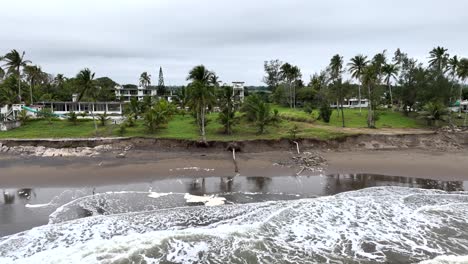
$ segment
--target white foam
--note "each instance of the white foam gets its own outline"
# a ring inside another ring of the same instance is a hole
[[[421,264],[468,264],[468,255],[463,256],[445,255],[441,255],[443,256],[439,256],[431,260],[427,260],[419,262]]]
[[[51,203],[48,203],[44,204],[25,204],[25,207],[30,208],[38,208],[47,207],[51,205]]]
[[[169,195],[169,194],[173,194],[171,193],[162,193],[150,192],[150,195],[149,193],[148,197],[153,198],[158,198]]]
[[[342,263],[377,262],[397,263],[402,259],[408,259],[408,263],[417,263],[425,260],[430,256],[441,256],[423,264],[436,263],[465,263],[465,257],[449,257],[468,251],[468,225],[466,218],[468,193],[451,194],[446,192],[395,187],[378,187],[333,196],[289,201],[275,201],[252,204],[221,206],[192,206],[145,212],[91,217],[39,227],[0,240],[0,263],[13,260],[17,263],[104,263],[125,260],[138,263],[145,259],[150,263],[165,262],[198,262],[205,263],[214,260],[221,263],[248,262],[251,257],[273,262],[283,258],[292,263],[317,262]],[[187,195],[183,197],[188,201],[207,203],[210,199],[223,197]],[[449,204],[452,210],[437,210]],[[422,210],[425,205],[431,205]]]
[[[218,197],[213,195],[209,196],[200,196],[192,195],[187,193],[184,197],[187,203],[203,203],[207,206],[216,206],[225,204],[226,199],[223,197]]]

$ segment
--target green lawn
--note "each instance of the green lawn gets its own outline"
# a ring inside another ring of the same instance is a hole
[[[379,118],[376,124],[377,128],[421,128],[425,126],[426,122],[423,120],[405,116],[399,112],[393,112],[390,110],[379,110]],[[282,117],[287,117],[304,119],[307,122],[311,122],[316,124],[329,126],[340,127],[342,126],[341,112],[334,110],[330,119],[330,123],[326,123],[321,120],[316,120],[319,114],[317,110],[314,110],[312,114],[308,114],[300,109],[289,109],[291,108],[276,105],[272,105],[272,109],[277,109]],[[345,109],[344,112],[346,127],[359,128],[363,128],[367,127],[366,117],[367,119],[367,109],[363,109],[361,114],[358,109]]]
[[[234,127],[234,133],[231,135],[226,135],[222,133],[222,127],[217,120],[217,114],[213,113],[208,116],[209,121],[206,128],[207,140],[218,140],[225,141],[242,140],[265,139],[277,139],[290,137],[289,130],[296,124],[299,129],[297,136],[303,138],[330,139],[343,136],[346,134],[326,129],[314,127],[314,125],[302,122],[283,121],[275,126],[269,126],[265,134],[261,135],[257,135],[257,129],[254,125],[243,120]],[[0,138],[70,138],[91,137],[95,137],[94,126],[92,120],[80,120],[76,126],[65,120],[53,120],[51,124],[45,120],[31,120],[19,128],[5,132],[0,132]],[[196,140],[200,139],[194,120],[190,115],[176,115],[168,124],[165,128],[160,129],[154,133],[149,133],[142,121],[137,121],[135,127],[128,127],[123,136],[130,137],[149,137],[164,138]],[[120,136],[118,130],[118,126],[110,124],[104,127],[99,126],[98,135],[103,137]]]

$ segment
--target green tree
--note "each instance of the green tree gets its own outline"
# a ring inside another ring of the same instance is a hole
[[[208,108],[215,104],[216,99],[214,86],[210,84],[212,72],[207,69],[204,65],[198,65],[193,68],[189,73],[187,80],[191,81],[190,85],[189,83],[187,94],[189,99],[188,104],[191,110],[195,112],[196,120],[199,127],[200,133],[203,141],[206,141],[206,134],[205,130],[206,120],[206,113]]]
[[[263,78],[263,82],[268,85],[271,91],[275,91],[278,87],[279,83],[280,83],[282,78],[281,75],[281,67],[284,63],[282,62],[277,59],[275,60],[265,61],[264,63],[264,67],[265,75]]]
[[[142,105],[138,100],[136,97],[132,97],[130,100],[129,104],[127,104],[126,112],[132,119],[136,120],[141,115],[142,111]]]
[[[160,67],[159,72],[158,81],[157,94],[160,95],[165,95],[166,93],[166,89],[164,81],[164,77],[162,67]]]
[[[281,65],[280,69],[280,73],[282,78],[286,83],[288,88],[289,94],[288,96],[289,100],[289,104],[290,108],[295,108],[296,106],[296,81],[298,81],[302,76],[299,67],[295,66],[292,65],[288,63],[285,63]]]
[[[108,120],[109,120],[108,116],[106,112],[102,113],[104,114],[98,114],[98,119],[100,123],[101,126],[106,126]]]
[[[448,50],[443,47],[439,46],[434,48],[430,51],[429,62],[429,66],[436,70],[436,72],[440,74],[441,75],[443,74],[447,65],[449,59],[449,55],[447,52]]]
[[[342,127],[345,127],[345,121],[343,105],[344,98],[344,94],[342,82],[343,64],[343,57],[338,54],[337,54],[332,57],[332,58],[329,65],[330,76],[332,81],[332,86],[336,92],[336,96],[339,102],[340,107],[342,116]]]
[[[78,118],[76,113],[74,112],[70,112],[68,115],[68,121],[69,121],[74,125],[78,124],[77,123]]]
[[[224,130],[224,133],[229,135],[232,134],[232,126],[239,122],[235,115],[236,113],[236,105],[234,99],[233,88],[229,86],[222,86],[220,93],[219,100],[218,100],[221,111],[219,114],[218,119],[223,126]]]
[[[29,82],[30,86],[30,104],[32,105],[34,102],[33,98],[33,94],[34,86],[38,83],[45,78],[45,74],[39,66],[35,65],[31,66],[32,65],[26,65],[24,68],[24,72],[26,75],[26,80]]]
[[[80,92],[78,97],[78,101],[81,101],[82,98],[86,96],[87,98],[91,99],[92,102],[96,102],[97,92],[96,86],[94,80],[95,73],[92,72],[89,68],[85,68],[78,73],[76,77],[77,84],[81,87]],[[97,125],[94,113],[93,106],[90,110],[93,120],[95,128],[96,133],[97,131]]]
[[[426,119],[428,121],[428,125],[433,125],[438,126],[438,121],[440,120],[444,120],[447,116],[449,112],[445,106],[445,105],[439,102],[430,102],[425,105],[424,105],[423,109],[424,110],[419,113],[421,117]]]
[[[457,76],[459,77],[462,82],[462,84],[468,79],[468,59],[466,58],[462,58],[459,63],[457,70]],[[462,100],[462,88],[460,88],[460,104]],[[459,108],[460,110],[460,114],[461,112],[461,104]],[[464,85],[459,85],[462,87]],[[465,123],[466,121],[466,116],[465,118]]]
[[[144,124],[152,134],[159,128],[167,124],[174,113],[175,110],[173,105],[168,102],[168,101],[163,99],[159,99],[154,105],[145,112],[143,118]]]
[[[361,92],[362,82],[361,78],[363,73],[364,68],[366,67],[368,63],[367,56],[361,55],[356,55],[355,57],[351,58],[350,63],[348,63],[349,69],[349,71],[352,77],[353,78],[359,81],[358,92],[359,107],[360,113],[360,115],[362,111],[361,102]]]
[[[275,110],[276,114],[272,113],[271,109],[269,104],[262,99],[259,95],[255,94],[249,96],[246,98],[242,107],[242,111],[245,112],[247,120],[254,123],[257,126],[259,134],[263,134],[267,125],[273,124],[279,120],[278,112]]]
[[[368,95],[368,105],[367,124],[369,128],[375,128],[375,115],[374,111],[375,109],[374,95],[373,93],[376,87],[380,82],[379,77],[379,67],[378,63],[377,65],[373,63],[364,68],[362,76],[362,79],[363,85],[367,87]]]
[[[140,85],[145,88],[149,86],[151,83],[151,74],[150,76],[147,72],[143,72],[140,76],[139,81],[140,81]]]
[[[399,71],[399,67],[395,64],[385,64],[382,68],[382,72],[384,76],[384,81],[385,81],[389,92],[390,98],[390,105],[392,108],[393,110],[393,105],[394,101],[393,100],[393,96],[391,84],[392,80],[396,80]]]
[[[16,74],[18,83],[18,94],[19,102],[23,101],[22,100],[21,93],[21,69],[29,63],[31,63],[31,61],[27,60],[24,59],[25,54],[24,50],[22,54],[20,54],[17,50],[13,49],[8,53],[4,56],[1,58],[7,63],[3,65],[3,66],[7,68],[7,73],[10,74]]]

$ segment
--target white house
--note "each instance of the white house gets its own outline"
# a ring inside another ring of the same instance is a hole
[[[365,99],[361,98],[361,102],[360,103],[358,98],[351,98],[349,99],[344,99],[343,104],[343,108],[358,108],[360,107],[365,108],[369,106],[369,102],[368,99]],[[331,105],[332,108],[335,108],[341,106],[335,102],[334,101]]]
[[[244,86],[245,82],[235,81],[236,82],[232,82],[232,85],[234,96],[235,99],[240,101],[243,102],[244,100],[245,88]]]
[[[143,87],[144,86],[123,85],[125,86],[120,85],[116,85],[114,88],[116,97],[117,100],[121,100],[125,102],[129,102],[132,98],[136,98],[140,101],[144,101],[144,97],[150,96],[152,97],[157,96],[157,88],[153,86]]]

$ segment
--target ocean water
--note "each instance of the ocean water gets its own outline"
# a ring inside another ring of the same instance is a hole
[[[29,210],[43,210],[54,208],[48,218],[48,224],[0,238],[0,263],[427,263],[468,263],[468,192],[460,190],[442,190],[389,186],[378,186],[348,191],[322,196],[259,192],[227,192],[194,199],[181,192],[128,191],[106,192],[81,196],[75,193],[63,194],[61,205],[53,207],[59,202],[52,200],[48,203],[30,205]],[[210,200],[223,201],[215,206],[207,206]]]

